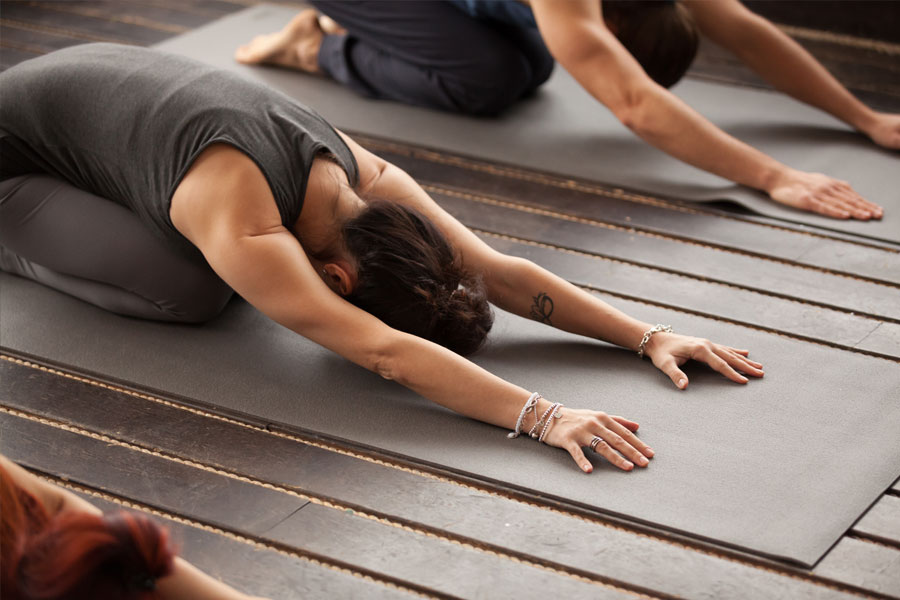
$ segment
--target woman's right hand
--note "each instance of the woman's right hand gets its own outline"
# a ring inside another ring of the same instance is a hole
[[[767,191],[773,200],[791,207],[839,219],[847,219],[852,218],[860,220],[881,219],[884,210],[879,206],[864,199],[845,181],[841,181],[819,173],[808,173],[788,168],[784,173],[780,174]]]
[[[655,452],[635,435],[639,424],[619,416],[612,416],[602,412],[561,407],[562,416],[551,424],[544,441],[548,444],[567,450],[581,470],[587,473],[592,472],[593,466],[584,453],[583,448],[590,448],[592,440],[597,436],[602,440],[596,444],[594,451],[622,470],[631,471],[635,466],[646,467]]]

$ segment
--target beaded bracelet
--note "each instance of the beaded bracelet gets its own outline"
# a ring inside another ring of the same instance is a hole
[[[533,426],[529,431],[529,434],[532,439],[538,439],[540,431],[541,431],[548,416],[557,404],[551,404],[551,406],[546,409],[539,420],[537,420]]]
[[[533,412],[538,402],[542,397],[540,393],[534,391],[526,402],[518,417],[514,431],[509,433],[507,437],[510,439],[516,439],[522,432],[522,426],[524,422],[526,414],[529,412]]]
[[[671,326],[667,325],[658,324],[645,332],[639,345],[637,353],[640,358],[643,358],[646,344],[648,343],[653,334],[661,332],[672,333],[673,330]]]
[[[562,417],[562,413],[558,411],[563,405],[561,403],[556,403],[552,405],[551,410],[546,423],[543,428],[538,438],[539,442],[543,443],[546,435],[548,433],[552,423],[553,423],[554,419],[558,419]]]

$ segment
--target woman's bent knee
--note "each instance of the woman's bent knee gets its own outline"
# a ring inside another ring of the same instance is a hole
[[[182,289],[176,297],[160,299],[155,302],[160,311],[160,320],[175,322],[199,324],[212,320],[221,313],[233,294],[232,290],[212,272],[208,277],[204,277],[193,284]]]
[[[492,116],[504,111],[546,79],[552,69],[552,64],[540,74],[534,72],[534,65],[521,53],[510,51],[485,58],[479,66],[464,74],[445,77],[443,83],[445,90],[455,103],[459,112],[477,116]],[[538,84],[535,77],[543,77]]]

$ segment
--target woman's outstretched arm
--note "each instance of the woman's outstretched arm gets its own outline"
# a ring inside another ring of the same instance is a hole
[[[360,166],[360,193],[399,202],[415,208],[430,218],[442,231],[460,253],[465,267],[470,271],[481,275],[485,283],[490,301],[503,309],[523,317],[534,319],[563,330],[612,343],[636,351],[644,334],[652,326],[631,317],[537,265],[524,259],[507,256],[494,250],[435,203],[421,187],[404,171],[369,152],[344,135]],[[740,373],[758,377],[763,375],[761,364],[747,358],[748,352],[696,338],[668,333],[657,333],[650,338],[644,353],[681,389],[687,388],[688,378],[679,367],[691,358],[705,363],[735,382],[746,383],[748,379]]]
[[[867,135],[876,143],[887,148],[900,149],[900,115],[874,111],[861,102],[842,85],[812,56],[799,44],[766,19],[753,13],[737,0],[721,0],[714,2],[703,0],[685,0],[686,4],[704,35],[731,52],[779,90],[801,101],[825,111]]]
[[[530,392],[496,376],[451,351],[429,341],[393,329],[336,295],[317,274],[297,239],[283,225],[266,180],[253,161],[232,147],[212,147],[197,159],[172,200],[171,217],[176,228],[201,250],[211,266],[237,293],[276,322],[371,371],[402,384],[430,400],[469,417],[509,429],[513,428]],[[596,435],[606,441],[597,450],[620,469],[631,470],[635,465],[646,466],[653,452],[632,433],[639,425],[624,418],[566,408],[561,419],[555,420],[545,442],[566,449],[584,472],[593,470],[582,451]],[[541,399],[537,411],[544,411],[551,404]]]
[[[682,161],[730,180],[765,192],[775,201],[800,209],[842,219],[853,218],[861,219],[880,218],[883,209],[859,196],[848,184],[824,175],[795,170],[725,133],[667,90],[654,82],[605,25],[599,3],[595,0],[574,0],[563,2],[548,0],[532,0],[531,4],[544,41],[554,58],[573,75],[586,90],[613,112],[617,118],[643,140]]]

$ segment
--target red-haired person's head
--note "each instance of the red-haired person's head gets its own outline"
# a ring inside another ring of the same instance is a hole
[[[20,488],[0,466],[0,553],[2,560],[0,567],[0,585],[4,600],[103,600],[107,599],[148,600],[154,598],[155,581],[171,572],[174,555],[169,546],[166,531],[145,517],[127,513],[100,516],[76,511],[64,511],[52,516],[34,496]]]

